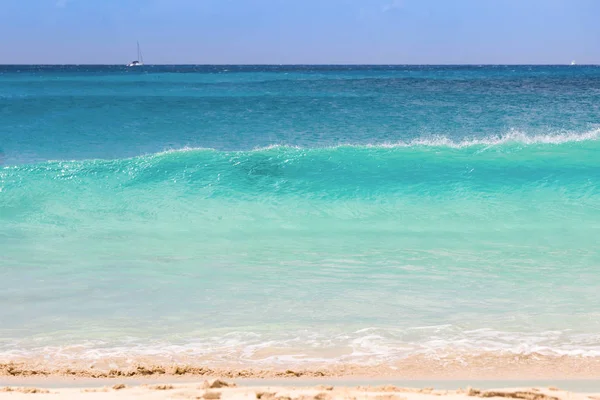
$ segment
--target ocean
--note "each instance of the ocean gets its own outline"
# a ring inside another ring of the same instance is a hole
[[[438,357],[445,354],[523,354],[600,356],[600,66],[146,66],[133,69],[119,66],[0,66],[0,362],[31,358],[90,361],[155,357],[166,360],[249,366],[395,363],[412,356]]]

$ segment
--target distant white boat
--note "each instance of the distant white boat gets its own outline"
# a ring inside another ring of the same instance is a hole
[[[126,66],[131,67],[142,66],[144,65],[143,60],[143,56],[140,47],[139,42],[137,42],[137,59],[134,61],[131,62]]]
[[[575,65],[576,65],[576,64],[575,60],[573,60],[570,65],[573,65],[571,66]]]

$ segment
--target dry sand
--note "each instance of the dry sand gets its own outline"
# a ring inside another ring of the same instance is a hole
[[[568,392],[555,388],[528,388],[481,390],[470,388],[455,390],[414,389],[391,386],[371,387],[336,387],[325,385],[304,388],[280,386],[250,387],[238,387],[234,384],[223,380],[214,380],[201,383],[165,384],[152,384],[133,386],[120,383],[101,388],[56,388],[51,389],[35,388],[11,387],[0,388],[0,399],[134,399],[185,399],[232,400],[331,400],[339,399],[350,400],[473,400],[480,398],[505,398],[531,400],[600,400],[600,395]]]

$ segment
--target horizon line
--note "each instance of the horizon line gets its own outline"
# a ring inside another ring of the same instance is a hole
[[[600,66],[600,63],[584,63],[580,64],[558,63],[505,63],[430,63],[376,63],[372,64],[352,63],[242,63],[238,64],[234,63],[191,63],[175,64],[157,63],[151,64],[145,63],[140,67],[155,66]],[[127,63],[4,63],[0,62],[0,66],[123,66],[127,67]]]

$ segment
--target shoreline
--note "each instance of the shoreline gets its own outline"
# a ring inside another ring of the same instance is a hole
[[[99,360],[60,360],[44,358],[4,360],[0,357],[0,377],[28,378],[33,377],[60,377],[98,379],[154,377],[181,377],[239,379],[329,379],[339,378],[349,379],[440,380],[565,380],[600,379],[600,357],[580,356],[552,356],[537,354],[507,354],[486,353],[474,355],[457,354],[443,356],[417,355],[387,363],[370,364],[316,363],[309,364],[293,363],[264,364],[248,363],[218,363],[214,361],[189,359],[182,362],[154,357],[138,358],[126,358]]]

